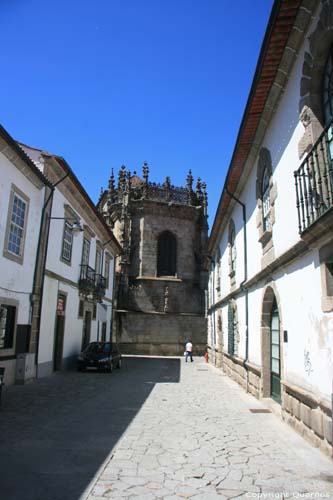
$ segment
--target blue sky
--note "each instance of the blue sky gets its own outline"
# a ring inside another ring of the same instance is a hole
[[[41,0],[2,0],[0,21],[1,63],[0,93],[1,105],[0,122],[16,140],[63,156],[71,166],[93,200],[97,201],[101,186],[106,187],[111,167],[117,170],[124,163],[128,169],[140,173],[144,160],[150,167],[150,181],[163,182],[168,174],[173,184],[183,186],[190,167],[195,178],[199,176],[206,182],[209,196],[209,221],[211,227],[247,99],[272,5],[272,0],[163,0],[59,0],[52,2]]]

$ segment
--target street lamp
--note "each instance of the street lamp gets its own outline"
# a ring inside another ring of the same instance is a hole
[[[53,220],[51,219],[58,220],[64,220],[67,222],[72,221],[74,222],[70,222],[72,231],[75,233],[78,233],[83,231],[83,230],[80,219],[76,217],[51,217],[48,219]]]

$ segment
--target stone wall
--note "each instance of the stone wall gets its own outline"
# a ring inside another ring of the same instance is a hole
[[[299,388],[284,382],[281,387],[282,391],[282,399],[281,410],[277,413],[301,435],[326,454],[331,456],[332,452],[332,410],[328,401],[322,401],[318,400],[313,396]],[[263,387],[260,367],[255,366],[238,358],[229,356],[227,353],[222,353],[222,368],[223,372],[258,399],[263,399],[268,403],[269,398],[263,397]],[[209,361],[212,365],[217,366],[217,360],[218,352],[208,347]]]
[[[143,313],[141,312],[118,311],[117,316],[117,341],[120,346],[121,352],[127,354],[171,355],[178,356],[183,355],[185,344],[190,338],[192,340],[194,355],[204,355],[206,348],[205,340],[206,324],[206,320],[202,315],[186,314]]]

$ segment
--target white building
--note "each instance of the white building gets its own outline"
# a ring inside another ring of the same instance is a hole
[[[47,256],[41,271],[44,276],[43,284],[38,346],[37,377],[44,376],[73,364],[82,348],[92,340],[112,340],[113,294],[115,274],[114,270],[115,256],[120,253],[121,248],[100,214],[73,172],[63,158],[21,144],[23,149],[50,180],[55,188],[52,199],[48,200],[50,215],[44,233],[46,237]]]
[[[209,359],[255,396],[262,398],[299,432],[329,454],[332,442],[333,311],[333,149],[332,145],[333,91],[333,1],[275,1],[268,25],[251,90],[211,233],[209,247],[211,259],[208,318]]]
[[[0,244],[1,251],[0,256],[0,367],[5,369],[5,383],[22,382],[24,378],[33,378],[35,374],[36,336],[32,326],[34,318],[33,299],[34,292],[38,285],[38,277],[36,273],[36,265],[43,257],[38,248],[44,201],[51,191],[51,184],[23,151],[4,129],[0,127]],[[29,359],[29,370],[26,374],[26,359]]]

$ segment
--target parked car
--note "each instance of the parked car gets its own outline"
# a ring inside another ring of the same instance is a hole
[[[82,371],[88,368],[95,368],[99,370],[109,371],[112,372],[113,368],[121,368],[122,362],[122,358],[117,345],[113,343],[109,342],[90,342],[86,347],[79,355],[77,361],[77,365],[78,371]]]

